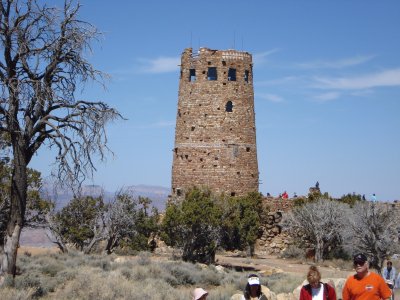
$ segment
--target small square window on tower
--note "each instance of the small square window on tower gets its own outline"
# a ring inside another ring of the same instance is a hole
[[[190,69],[189,81],[192,82],[192,81],[196,81],[196,70],[194,69]]]
[[[217,68],[215,67],[208,67],[207,79],[210,80],[217,80]]]
[[[236,81],[236,69],[233,68],[229,68],[228,75],[228,81]]]

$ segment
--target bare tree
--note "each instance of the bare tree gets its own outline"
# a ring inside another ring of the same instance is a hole
[[[348,205],[332,200],[322,198],[322,199],[307,203],[299,207],[295,207],[283,220],[284,229],[294,236],[300,235],[302,239],[306,239],[315,249],[315,259],[317,262],[323,260],[325,251],[325,254],[329,248],[335,246],[334,243],[342,240],[341,236],[347,225],[349,212],[348,211]]]
[[[109,204],[108,209],[106,215],[106,241],[107,239],[106,250],[107,254],[111,254],[115,248],[119,246],[121,241],[135,234],[136,228],[136,223],[138,218],[137,213],[138,209],[137,206],[137,202],[134,197],[132,191],[126,190],[121,189],[115,196],[111,203]]]
[[[91,43],[99,38],[99,32],[93,26],[78,19],[79,4],[74,5],[73,0],[66,0],[62,9],[48,7],[43,1],[29,0],[0,0],[0,134],[9,134],[12,151],[13,164],[10,203],[10,214],[8,220],[1,260],[0,276],[3,273],[15,274],[16,257],[20,234],[24,224],[27,193],[27,168],[33,155],[44,145],[57,150],[56,161],[58,165],[58,178],[63,181],[80,182],[95,169],[93,158],[97,154],[102,160],[107,149],[107,139],[105,129],[106,123],[121,117],[119,113],[104,103],[75,99],[77,87],[82,88],[88,81],[103,82],[104,75],[90,64],[84,56],[91,48]]]
[[[371,267],[376,269],[379,273],[382,269],[383,265],[385,259],[396,253],[400,250],[399,245],[398,230],[400,219],[399,212],[390,205],[384,203],[366,202],[357,202],[352,211],[352,218],[349,219],[350,229],[347,233],[348,235],[345,240],[348,241],[348,248],[353,252],[364,252],[369,258]]]

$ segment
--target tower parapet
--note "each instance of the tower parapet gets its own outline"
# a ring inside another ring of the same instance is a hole
[[[172,183],[172,192],[173,196],[179,196],[192,186],[206,186],[216,193],[223,193],[234,196],[243,195],[252,191],[258,191],[259,179],[257,158],[254,101],[252,62],[252,56],[247,52],[232,50],[213,50],[206,48],[201,48],[195,54],[189,47],[182,52],[175,139],[175,144],[173,152]]]

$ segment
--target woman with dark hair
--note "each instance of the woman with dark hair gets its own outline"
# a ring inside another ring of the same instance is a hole
[[[300,292],[300,296],[299,300],[336,300],[336,296],[335,289],[327,283],[323,283],[319,280],[321,280],[321,274],[316,266],[311,266],[308,271],[307,278],[309,284],[303,286]]]
[[[245,288],[244,292],[243,299],[248,300],[252,300],[256,299],[261,300],[268,300],[266,296],[262,293],[260,281],[258,275],[254,274],[250,274],[248,277],[248,281]]]

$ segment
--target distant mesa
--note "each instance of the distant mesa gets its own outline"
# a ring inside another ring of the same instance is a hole
[[[123,188],[132,192],[135,198],[141,196],[150,198],[152,201],[152,206],[156,207],[159,211],[164,211],[167,198],[170,193],[170,189],[162,186],[145,185],[139,184],[141,185],[131,185]],[[73,198],[73,194],[71,190],[66,188],[55,188],[55,186],[51,184],[45,184],[42,190],[42,196],[47,197],[51,199],[56,202],[56,208],[60,209],[67,205],[69,201]],[[105,201],[110,201],[115,195],[116,191],[106,191],[102,186],[98,185],[83,185],[81,188],[81,196],[90,196],[97,197],[103,194]]]

